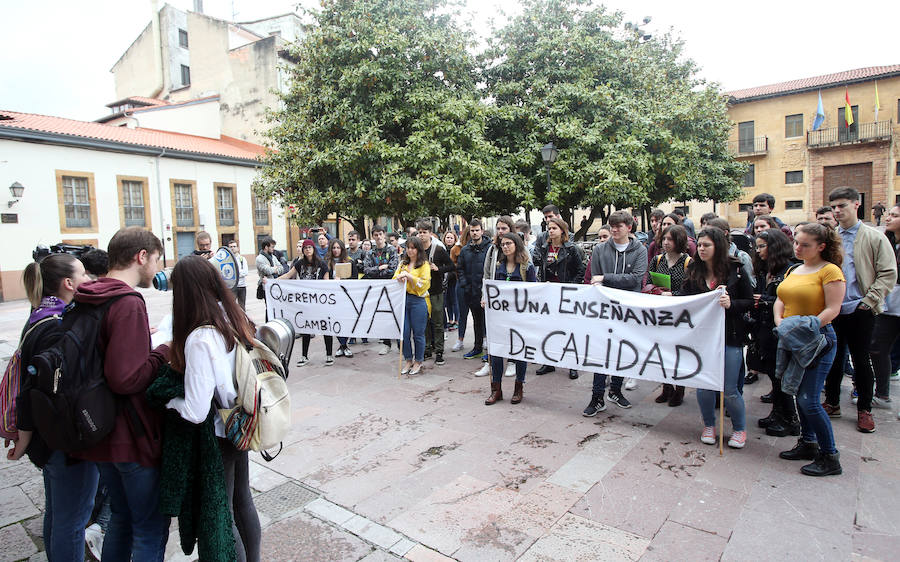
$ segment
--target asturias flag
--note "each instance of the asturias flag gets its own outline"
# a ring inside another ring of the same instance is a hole
[[[849,97],[849,93],[848,89],[845,89],[845,119],[846,127],[848,128],[854,123],[850,101]]]
[[[825,115],[824,108],[821,96],[821,91],[819,91],[818,100],[818,106],[816,112],[814,121],[812,126],[812,130],[815,131],[821,127],[825,120]]]

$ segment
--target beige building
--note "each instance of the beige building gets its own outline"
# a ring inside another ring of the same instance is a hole
[[[197,12],[185,12],[166,4],[158,11],[154,10],[152,20],[113,66],[117,102],[110,104],[112,114],[99,120],[103,122],[128,115],[135,106],[127,101],[143,98],[177,103],[218,95],[222,135],[259,143],[265,126],[265,109],[277,107],[279,102],[276,92],[286,90],[286,78],[280,66],[288,62],[288,45],[302,36],[305,29],[298,16],[292,13],[250,22],[236,23],[222,20]]]
[[[729,114],[735,126],[730,139],[730,148],[736,157],[751,166],[743,180],[745,196],[738,202],[718,205],[717,213],[727,217],[733,226],[745,226],[747,207],[757,193],[771,193],[776,199],[775,215],[791,225],[814,218],[816,209],[827,203],[827,192],[839,186],[855,187],[862,196],[861,219],[872,220],[872,206],[879,201],[889,207],[897,202],[900,191],[900,125],[900,65],[865,68],[729,92]],[[824,122],[813,132],[820,93],[825,117]],[[845,95],[849,95],[853,121],[849,128],[845,122]],[[880,108],[876,116],[876,83]],[[692,209],[695,221],[700,213]]]

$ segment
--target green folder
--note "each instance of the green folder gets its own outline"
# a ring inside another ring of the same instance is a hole
[[[649,272],[650,279],[652,284],[658,287],[666,289],[671,290],[671,276],[667,274],[663,274],[654,272]]]

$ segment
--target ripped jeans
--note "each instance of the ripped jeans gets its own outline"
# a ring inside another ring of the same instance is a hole
[[[740,387],[740,381],[742,377],[743,351],[742,347],[725,345],[724,399],[725,407],[730,416],[734,431],[745,431],[745,407]],[[712,390],[697,389],[697,399],[704,425],[708,427],[716,427],[716,420],[715,403],[718,397],[717,392]]]

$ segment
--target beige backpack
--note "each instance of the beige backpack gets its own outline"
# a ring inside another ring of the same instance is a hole
[[[249,351],[237,341],[235,351],[235,385],[237,393],[235,408],[218,410],[225,424],[226,437],[240,450],[252,450],[260,452],[265,460],[270,461],[281,452],[281,442],[288,433],[291,423],[291,404],[282,363],[274,353],[263,343],[254,338],[252,347]],[[267,451],[278,445],[278,451],[271,456]]]

